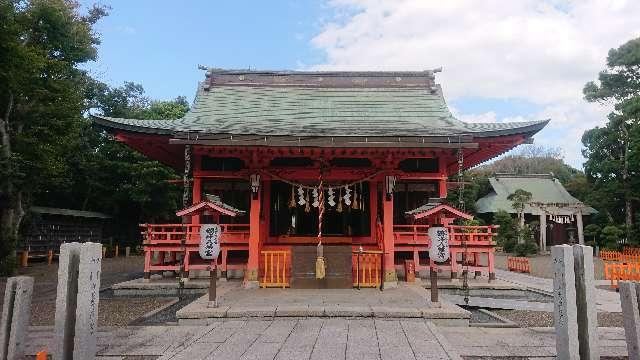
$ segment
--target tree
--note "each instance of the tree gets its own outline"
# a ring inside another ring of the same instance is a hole
[[[34,195],[39,205],[58,206],[62,203],[69,207],[85,210],[101,211],[114,216],[114,221],[117,225],[115,236],[120,244],[133,244],[138,237],[139,232],[138,223],[145,222],[174,221],[175,212],[180,202],[180,188],[175,183],[179,178],[174,170],[156,161],[150,160],[119,142],[115,141],[106,132],[94,129],[87,123],[83,129],[77,149],[66,159],[71,172],[68,187],[59,187],[52,184]],[[181,97],[168,101],[152,101],[145,96],[143,87],[133,83],[126,83],[122,86],[111,88],[105,84],[93,82],[87,96],[87,101],[95,112],[114,117],[130,117],[144,119],[174,119],[182,117],[189,109],[185,98]]]
[[[552,173],[561,183],[565,184],[575,176],[581,172],[564,163],[562,154],[559,149],[533,145],[523,145],[506,156],[486,165],[480,167],[479,169],[493,174],[502,173],[506,173],[519,175],[536,174],[548,174]]]
[[[15,261],[15,248],[19,230],[31,194],[39,189],[45,181],[65,183],[67,172],[64,159],[77,138],[76,134],[81,128],[81,116],[84,109],[84,90],[89,76],[77,66],[96,58],[99,39],[93,29],[94,24],[107,13],[104,7],[92,7],[86,15],[80,15],[78,3],[70,0],[5,0],[0,3],[0,227],[0,272],[7,272]]]
[[[503,247],[505,252],[512,252],[514,247],[516,243],[516,227],[513,219],[509,213],[504,210],[498,210],[494,215],[492,222],[493,225],[498,225],[498,233],[496,237],[496,241],[499,246]]]
[[[506,198],[512,202],[512,208],[518,212],[519,223],[521,227],[524,226],[524,210],[526,205],[530,202],[532,198],[532,194],[525,190],[521,189],[517,189]]]
[[[597,238],[601,231],[601,227],[596,224],[588,224],[584,229],[584,235],[591,238],[591,243],[592,241],[593,246],[598,245],[599,245],[597,239]]]
[[[603,242],[603,246],[608,249],[613,249],[617,248],[620,240],[625,232],[618,227],[613,225],[609,225],[605,227],[601,230],[601,235]]]
[[[634,215],[634,205],[638,200],[637,176],[640,169],[640,65],[640,38],[629,41],[618,48],[610,50],[607,57],[607,68],[599,73],[598,82],[590,82],[585,85],[583,92],[587,101],[614,104],[614,111],[608,115],[608,122],[605,127],[589,130],[583,135],[584,154],[586,158],[585,171],[590,181],[594,183],[597,192],[601,190],[623,203],[623,214],[627,239],[631,239]]]

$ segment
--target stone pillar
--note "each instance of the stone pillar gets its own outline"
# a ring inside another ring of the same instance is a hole
[[[588,246],[576,245],[572,246],[566,245],[552,246],[552,252],[554,276],[553,284],[554,300],[554,315],[556,335],[556,347],[558,359],[587,359],[594,360],[599,359],[599,350],[597,332],[597,314],[595,306],[595,288],[593,261],[593,249]]]
[[[556,347],[558,359],[575,360],[580,359],[579,354],[578,329],[577,317],[576,294],[574,267],[574,257],[572,247],[567,245],[560,245],[551,247],[554,276],[553,281],[554,303],[554,316],[556,336]]]
[[[543,211],[540,215],[540,245],[539,249],[541,253],[543,253],[547,251],[547,241],[546,237],[547,233],[546,228],[547,230],[546,221],[546,215]]]
[[[58,282],[55,319],[55,345],[54,354],[56,359],[64,360],[79,359],[94,359],[96,352],[96,338],[98,314],[101,265],[101,245],[94,243],[66,243],[61,245],[59,260]]]
[[[249,215],[250,219],[249,240],[249,244],[248,248],[249,252],[248,262],[243,284],[245,288],[256,288],[259,286],[258,279],[260,232],[260,226],[261,190],[260,188],[256,194],[252,194],[250,205],[250,210]]]
[[[584,235],[582,211],[580,209],[579,211],[576,215],[576,224],[578,235],[578,242],[580,245],[584,245]]]
[[[383,203],[383,222],[384,264],[384,288],[392,288],[397,286],[397,276],[394,262],[395,244],[393,230],[393,195],[384,194]]]
[[[640,321],[639,302],[638,295],[640,295],[640,284],[632,282],[625,281],[623,282],[619,282],[619,288],[626,340],[629,359],[632,360],[640,360]]]
[[[6,284],[2,315],[0,323],[0,359],[16,360],[24,358],[25,345],[27,344],[27,331],[30,323],[31,309],[31,303],[34,281],[32,277],[20,276],[8,278]]]
[[[592,247],[581,245],[573,245],[575,281],[578,333],[580,359],[600,360],[597,330],[597,319],[595,285],[593,255],[593,251]]]
[[[128,246],[126,247],[125,248],[125,257],[129,257],[130,256],[130,252],[131,248]]]

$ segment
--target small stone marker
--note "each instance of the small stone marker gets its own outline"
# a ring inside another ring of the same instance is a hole
[[[554,276],[553,286],[554,298],[554,315],[556,335],[556,347],[558,359],[588,359],[592,360],[599,359],[599,349],[597,331],[597,314],[595,304],[595,286],[593,260],[593,250],[590,246],[578,245],[561,245],[552,247],[552,253]]]
[[[97,243],[66,243],[61,245],[60,251],[55,320],[55,358],[63,360],[82,359],[94,359],[96,352],[96,338],[102,254],[102,245]]]
[[[619,282],[619,288],[626,340],[629,359],[632,360],[640,360],[640,317],[638,295],[640,295],[640,284],[626,281],[622,282]]]
[[[31,313],[31,303],[34,281],[32,277],[22,276],[8,278],[6,284],[2,315],[0,326],[0,359],[15,360],[23,358],[26,344],[27,330],[29,325]]]
[[[130,252],[131,248],[128,246],[126,247],[125,248],[125,257],[129,257],[130,256]]]

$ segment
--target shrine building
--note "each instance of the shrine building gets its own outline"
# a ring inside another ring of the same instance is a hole
[[[471,252],[467,265],[472,270],[493,273],[493,238],[497,230],[491,226],[462,226],[454,219],[469,219],[473,216],[444,201],[459,172],[484,162],[528,141],[547,124],[549,120],[514,123],[465,123],[456,119],[449,110],[433,71],[409,72],[311,72],[208,69],[204,80],[200,83],[191,109],[183,118],[175,120],[142,120],[93,116],[93,121],[132,148],[185,174],[185,205],[173,224],[143,224],[146,279],[152,271],[172,270],[184,272],[209,269],[212,263],[201,259],[198,254],[200,224],[220,224],[222,252],[216,263],[223,273],[241,271],[246,286],[337,287],[393,285],[408,262],[419,271],[435,266],[428,257],[430,240],[426,232],[430,225],[441,224],[449,228],[451,261],[444,265],[456,276],[461,267],[459,255],[462,247]],[[314,276],[318,244],[321,240],[327,275],[321,281]],[[488,263],[481,264],[478,259],[483,254],[489,255]]]

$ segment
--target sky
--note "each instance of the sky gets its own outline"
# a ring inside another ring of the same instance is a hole
[[[586,103],[581,91],[586,82],[597,79],[598,72],[605,68],[607,52],[640,35],[640,0],[419,0],[237,1],[104,0],[100,3],[111,7],[110,14],[95,27],[102,39],[97,62],[86,65],[95,77],[113,86],[122,85],[126,80],[141,84],[152,99],[170,99],[183,94],[192,101],[197,82],[205,78],[198,65],[226,68],[313,70],[426,70],[442,67],[443,71],[437,74],[437,81],[442,85],[447,103],[456,117],[466,122],[497,122],[551,119],[551,123],[535,137],[535,144],[561,149],[567,163],[580,168],[583,162],[580,138],[585,130],[604,124],[609,105]],[[95,2],[82,0],[85,7]]]

